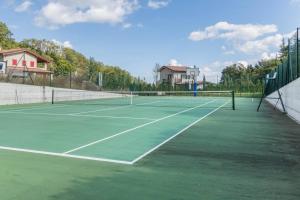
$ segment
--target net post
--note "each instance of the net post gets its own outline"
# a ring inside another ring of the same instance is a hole
[[[54,104],[54,89],[52,89],[52,90],[51,103]]]
[[[235,110],[235,91],[232,91],[232,109]]]
[[[133,92],[131,90],[130,95],[130,105],[133,105]]]

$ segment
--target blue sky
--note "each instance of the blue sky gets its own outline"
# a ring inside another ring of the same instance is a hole
[[[0,7],[0,20],[6,23],[14,33],[14,37],[19,41],[26,38],[33,38],[53,40],[62,45],[73,48],[87,56],[91,56],[107,64],[120,66],[137,76],[143,77],[152,82],[152,70],[155,64],[194,65],[201,67],[201,73],[206,75],[207,79],[215,82],[224,66],[234,62],[246,63],[254,63],[261,59],[267,59],[275,56],[282,39],[291,35],[300,24],[300,0],[187,0],[52,0],[1,0]]]

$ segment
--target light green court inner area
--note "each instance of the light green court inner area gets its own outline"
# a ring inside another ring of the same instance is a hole
[[[68,157],[116,162],[132,164],[143,158],[188,128],[220,109],[230,109],[230,98],[218,97],[219,98],[204,97],[200,98],[186,97],[158,98],[160,97],[143,97],[135,99],[135,104],[124,103],[124,99],[120,100],[116,99],[112,100],[113,104],[101,103],[101,101],[83,102],[55,104],[53,105],[47,104],[15,106],[4,106],[0,107],[0,115],[2,122],[0,133],[1,137],[0,144],[0,148],[11,150],[45,154]]]

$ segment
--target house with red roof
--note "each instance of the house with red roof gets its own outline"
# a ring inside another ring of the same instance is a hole
[[[51,64],[49,60],[34,52],[28,49],[22,48],[15,48],[17,49],[1,50],[0,49],[0,54],[1,68],[0,73],[10,74],[14,76],[26,76],[30,73],[36,75],[42,75],[44,76],[51,73],[48,69],[48,65]]]
[[[199,68],[195,67],[179,66],[175,66],[165,65],[167,66],[162,66],[158,71],[159,75],[158,76],[158,83],[169,83],[173,86],[177,85],[190,84],[194,83],[198,78],[200,74],[200,72]]]

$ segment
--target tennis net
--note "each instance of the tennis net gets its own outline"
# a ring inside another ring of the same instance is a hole
[[[202,104],[213,107],[217,106],[221,104],[227,104],[223,107],[235,110],[235,95],[233,91],[195,91],[197,92],[189,91],[137,91],[133,92],[125,91],[96,91],[85,91],[77,90],[79,91],[52,90],[52,104],[63,104],[86,105],[106,105],[117,106],[128,105],[137,106],[160,107],[194,107]]]

